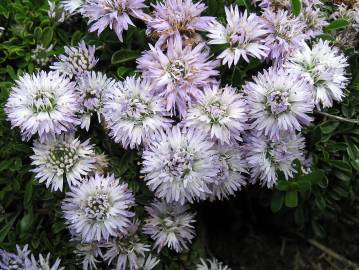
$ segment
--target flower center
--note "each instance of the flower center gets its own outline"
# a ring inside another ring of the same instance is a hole
[[[86,70],[90,69],[90,65],[89,60],[85,51],[81,50],[79,51],[81,52],[75,53],[69,56],[69,59],[71,63],[74,67],[80,68],[82,70]]]
[[[150,111],[147,104],[139,97],[136,97],[125,100],[124,101],[122,105],[121,103],[122,108],[122,112],[126,114],[126,116],[132,120],[132,121],[139,122],[145,120],[143,119],[147,117],[150,115]]]
[[[56,103],[54,93],[53,95],[52,90],[46,90],[40,89],[35,95],[33,99],[33,101],[31,105],[31,109],[36,113],[45,112],[49,112],[54,111],[56,107]]]
[[[13,270],[20,269],[24,269],[24,264],[21,262],[14,260],[10,259],[8,263],[9,270],[15,269]]]
[[[175,60],[175,61],[169,64],[167,68],[167,71],[172,79],[177,81],[183,79],[186,75],[186,68],[184,63],[180,60]]]
[[[54,146],[50,151],[48,163],[57,171],[57,175],[62,175],[70,170],[77,162],[79,158],[77,151],[73,148],[67,145],[63,144],[61,144]]]
[[[165,170],[169,173],[176,177],[183,177],[193,170],[193,166],[194,160],[191,154],[190,154],[184,150],[179,151],[181,152],[172,153],[170,158],[168,160],[165,165]]]
[[[224,118],[227,112],[227,106],[226,106],[218,101],[216,101],[214,102],[206,107],[205,106],[205,111],[208,115],[208,116],[213,122],[217,122]]]
[[[288,92],[286,91],[275,91],[271,93],[267,101],[268,102],[268,106],[271,112],[272,113],[277,115],[282,113],[288,110],[290,106],[290,104],[288,101]]]
[[[96,221],[104,221],[109,215],[109,208],[111,207],[110,200],[108,194],[102,191],[99,191],[94,194],[89,196],[87,200],[86,206],[84,208],[85,214],[87,218]]]

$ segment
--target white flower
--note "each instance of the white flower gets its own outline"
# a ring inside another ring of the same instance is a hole
[[[102,116],[106,93],[114,91],[115,84],[115,80],[109,78],[104,74],[100,72],[87,72],[82,76],[78,78],[78,85],[76,89],[80,97],[81,108],[79,112],[81,116],[81,128],[85,128],[88,132],[90,125],[91,121],[91,117],[93,114],[97,114],[98,122],[101,122],[101,116]]]
[[[96,264],[100,262],[97,258],[103,256],[101,251],[100,244],[97,242],[94,242],[90,243],[79,243],[76,247],[76,248],[75,252],[78,257],[81,257],[83,270],[88,270],[97,269],[97,268]]]
[[[39,258],[37,261],[34,256],[35,255],[31,255],[31,259],[32,267],[28,270],[65,270],[65,268],[64,267],[60,267],[60,263],[61,261],[58,257],[55,262],[51,267],[50,258],[50,253],[45,257],[43,257],[42,254],[39,254]]]
[[[142,270],[151,270],[157,266],[160,261],[155,257],[152,257],[150,253],[142,265],[143,266],[139,268]]]
[[[83,181],[79,186],[72,188],[71,192],[68,192],[66,197],[62,204],[64,215],[69,228],[77,235],[81,236],[82,242],[87,242],[104,240],[108,240],[110,235],[115,236],[119,233],[125,233],[131,223],[130,220],[135,214],[129,210],[134,204],[134,197],[131,191],[127,188],[127,184],[120,184],[119,180],[112,175],[108,176],[104,176],[97,174],[95,176]]]
[[[301,130],[303,125],[308,125],[313,119],[308,115],[312,113],[314,106],[312,96],[312,86],[304,79],[297,74],[291,73],[285,70],[271,68],[264,71],[253,78],[253,82],[248,82],[244,87],[244,91],[246,92],[249,111],[249,114],[252,119],[251,127],[273,138],[279,138],[280,132],[285,131],[292,132]]]
[[[94,169],[95,157],[93,146],[89,144],[89,140],[82,143],[71,135],[66,135],[54,139],[50,139],[43,143],[39,142],[34,142],[34,148],[33,146],[34,155],[31,156],[32,162],[31,164],[36,167],[32,171],[36,174],[35,177],[40,183],[45,182],[48,189],[51,185],[51,191],[63,190],[63,183],[65,179],[70,187],[77,185],[81,182],[81,178],[86,175]]]
[[[79,124],[79,121],[75,115],[79,108],[78,97],[75,92],[74,85],[69,79],[59,75],[58,73],[52,72],[47,73],[43,71],[34,75],[26,74],[18,79],[15,86],[11,90],[9,98],[5,106],[5,111],[13,127],[18,127],[20,128],[23,139],[29,140],[33,136],[37,134],[41,141],[59,134],[75,130],[75,126]]]
[[[324,108],[333,106],[333,101],[341,101],[344,96],[343,90],[345,89],[349,82],[347,75],[346,69],[349,65],[345,56],[335,47],[330,46],[329,42],[321,40],[311,48],[307,45],[306,45],[291,56],[285,66],[290,72],[294,72],[308,80],[313,87],[314,93],[314,100],[317,105],[321,104]]]
[[[154,248],[156,248],[159,253],[164,246],[174,250],[178,253],[188,249],[188,245],[187,244],[191,242],[195,235],[193,223],[195,222],[194,218],[195,214],[188,212],[189,207],[173,203],[167,203],[163,201],[156,201],[150,205],[152,206],[146,206],[145,209],[150,216],[145,219],[145,224],[143,227],[143,232],[151,237],[155,241]]]
[[[131,77],[127,77],[123,82],[119,82],[114,88],[111,88],[107,95],[103,113],[107,124],[110,131],[110,135],[117,143],[120,142],[124,148],[135,148],[148,141],[150,137],[158,133],[162,130],[171,126],[171,120],[165,117],[168,115],[164,107],[162,99],[151,94],[150,91],[152,90],[150,81],[139,78]]]
[[[56,4],[56,2],[51,2],[53,1],[48,0],[48,6],[49,6],[47,14],[49,15],[47,16],[57,22],[62,23],[65,21],[66,17],[63,7],[60,3],[60,5]]]
[[[231,144],[235,140],[241,140],[241,134],[245,128],[245,123],[247,119],[246,112],[246,105],[241,95],[236,93],[236,89],[228,86],[221,88],[218,86],[213,86],[212,88],[208,87],[204,89],[204,93],[199,96],[197,104],[195,104],[190,108],[186,117],[184,120],[184,124],[189,127],[197,128],[210,136],[211,139],[217,140],[221,143]]]
[[[186,202],[193,202],[194,200],[205,199],[206,195],[210,192],[207,185],[212,182],[218,171],[216,151],[212,149],[213,144],[206,139],[206,135],[194,129],[181,129],[177,126],[157,137],[143,152],[143,167],[141,172],[145,174],[145,181],[151,191],[153,191],[158,198],[162,198],[169,202],[177,202],[183,205]]]
[[[198,264],[196,270],[231,270],[228,266],[224,265],[216,259],[214,257],[212,260],[210,259],[205,260],[201,258],[200,261],[202,263]]]
[[[301,162],[304,158],[303,150],[305,146],[304,139],[301,135],[283,133],[279,141],[274,141],[263,135],[253,133],[248,135],[244,148],[249,168],[250,166],[251,179],[250,177],[252,183],[259,181],[262,186],[266,186],[271,189],[276,184],[278,176],[277,173],[279,171],[283,173],[286,180],[293,177],[294,173],[297,173],[292,163],[297,159]]]
[[[233,63],[235,66],[242,57],[246,62],[250,61],[249,57],[253,57],[261,59],[265,58],[267,56],[269,48],[264,43],[264,36],[268,33],[263,22],[255,13],[247,14],[247,9],[243,14],[239,13],[238,6],[231,5],[230,8],[226,7],[225,8],[227,23],[226,27],[216,21],[209,26],[207,30],[209,32],[208,36],[210,40],[208,44],[226,44],[226,49],[217,57],[222,60],[223,65],[228,64],[229,68]]]
[[[99,60],[95,56],[96,46],[87,46],[84,41],[81,41],[77,47],[72,47],[64,46],[65,52],[58,57],[59,62],[54,62],[50,68],[70,77],[83,75],[86,72],[92,70],[95,66]]]
[[[60,2],[63,6],[66,11],[71,15],[84,12],[83,11],[83,5],[85,4],[85,0],[61,0]]]

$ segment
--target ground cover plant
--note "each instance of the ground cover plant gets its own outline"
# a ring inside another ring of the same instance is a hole
[[[146,1],[142,0],[1,0],[0,5],[0,247],[0,269],[144,269],[194,269],[201,270],[258,269],[358,269],[358,224],[359,119],[357,110],[359,102],[358,54],[359,1],[284,0],[209,0],[205,1],[179,0]]]

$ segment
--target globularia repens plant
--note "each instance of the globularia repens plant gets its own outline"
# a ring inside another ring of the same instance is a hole
[[[261,0],[213,1],[169,0],[150,1],[138,0],[64,0],[46,3],[40,0],[6,1],[0,4],[1,58],[8,65],[0,69],[3,105],[1,157],[0,170],[5,176],[16,175],[9,185],[1,181],[1,204],[4,214],[0,238],[4,249],[0,250],[0,269],[66,269],[85,269],[148,270],[167,265],[172,269],[223,270],[230,268],[214,259],[202,259],[204,252],[191,253],[196,236],[196,214],[192,206],[204,200],[229,200],[250,185],[272,190],[271,210],[278,211],[284,206],[295,208],[295,219],[298,224],[305,224],[305,218],[315,213],[317,217],[334,215],[340,200],[355,201],[355,171],[359,171],[358,125],[355,107],[358,103],[355,48],[359,29],[359,4],[331,4],[317,0],[287,1]],[[26,240],[34,248],[65,256],[63,260],[30,253]],[[178,259],[181,253],[190,254],[191,260]],[[14,250],[16,239],[19,245],[15,254],[4,250]],[[322,230],[313,218],[313,229]],[[26,144],[19,142],[18,133]]]

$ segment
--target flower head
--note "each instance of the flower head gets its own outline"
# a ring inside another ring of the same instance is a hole
[[[61,0],[60,2],[64,8],[64,10],[68,12],[71,15],[84,12],[83,11],[83,7],[85,3],[86,0]]]
[[[297,159],[301,162],[304,158],[303,150],[305,146],[304,139],[301,135],[284,133],[281,136],[280,140],[275,141],[263,135],[253,133],[248,135],[244,149],[246,153],[246,158],[250,169],[251,179],[250,177],[252,183],[259,181],[262,186],[266,186],[271,189],[276,184],[279,171],[283,173],[286,180],[287,179],[292,178],[294,173],[297,173],[292,163]]]
[[[198,264],[196,270],[231,270],[228,266],[224,265],[223,264],[223,263],[218,261],[217,259],[213,258],[214,259],[209,259],[205,260],[201,258],[200,261],[202,263]]]
[[[119,82],[116,86],[109,91],[106,97],[106,102],[104,108],[104,114],[106,122],[110,131],[110,136],[114,138],[115,142],[120,142],[126,149],[127,147],[134,148],[149,140],[148,139],[162,130],[171,126],[171,120],[166,117],[168,114],[165,109],[161,98],[154,96],[150,93],[152,89],[150,81],[144,79],[132,77],[128,77],[123,82]]]
[[[31,57],[34,61],[36,63],[40,66],[46,66],[51,60],[50,52],[52,51],[53,47],[53,45],[52,44],[46,48],[41,44],[37,44],[35,49],[32,50],[32,54]]]
[[[36,173],[35,177],[40,183],[45,182],[48,189],[51,185],[51,191],[63,190],[63,183],[65,179],[70,187],[76,186],[81,182],[81,178],[89,174],[95,167],[95,155],[93,146],[89,144],[89,140],[81,143],[79,139],[75,139],[72,135],[66,135],[54,139],[50,139],[43,143],[39,142],[35,142],[33,147],[34,155],[31,156],[33,166],[36,166],[32,171]]]
[[[31,262],[32,266],[31,268],[27,268],[25,269],[38,270],[65,270],[65,268],[60,266],[61,261],[58,257],[53,265],[51,265],[50,260],[50,253],[48,253],[46,257],[43,257],[42,254],[39,254],[39,258],[37,259],[36,260],[33,254],[31,256]]]
[[[246,106],[241,95],[236,93],[234,88],[228,86],[221,88],[216,85],[211,88],[206,87],[203,94],[202,93],[198,99],[197,104],[195,104],[188,110],[188,114],[184,120],[184,124],[189,127],[197,128],[210,136],[211,139],[217,140],[221,143],[229,144],[236,140],[241,140],[241,134],[245,128],[245,123],[247,119],[246,112]]]
[[[152,206],[146,206],[145,209],[150,216],[145,220],[145,224],[143,227],[143,232],[151,237],[155,241],[154,248],[157,248],[158,253],[165,246],[178,252],[188,248],[187,244],[191,242],[195,235],[193,223],[195,222],[194,218],[195,214],[188,212],[189,207],[173,203],[167,203],[163,201],[156,201],[150,205]]]
[[[248,82],[244,87],[244,91],[246,92],[249,111],[252,121],[251,127],[273,138],[279,138],[280,132],[285,131],[289,132],[300,131],[303,125],[308,125],[313,119],[308,115],[313,111],[314,105],[312,99],[312,87],[308,82],[297,74],[290,73],[281,69],[271,68],[253,78],[253,82]]]
[[[81,116],[81,128],[85,128],[88,132],[90,126],[91,120],[91,116],[97,113],[98,121],[101,122],[101,116],[102,116],[105,99],[105,94],[114,91],[116,81],[110,78],[109,78],[104,74],[100,72],[96,72],[92,71],[86,73],[82,76],[78,78],[78,85],[76,89],[79,95],[80,99],[81,108],[79,112]]]
[[[289,71],[297,73],[309,81],[309,83],[313,86],[315,103],[324,107],[333,107],[333,101],[341,101],[344,95],[343,91],[347,86],[349,81],[346,70],[348,66],[347,58],[336,47],[330,46],[329,42],[320,40],[317,44],[314,45],[312,49],[306,44],[302,49],[295,52],[288,60],[285,66]]]
[[[125,233],[132,222],[130,220],[135,214],[129,210],[134,204],[134,197],[131,191],[127,188],[127,184],[120,184],[118,180],[113,175],[105,176],[97,174],[95,176],[83,181],[79,186],[72,188],[71,192],[68,192],[66,197],[62,204],[64,215],[69,228],[77,235],[81,236],[82,242],[87,242],[104,240],[108,240],[110,235],[115,236],[119,233]]]
[[[206,135],[197,130],[191,129],[182,129],[176,126],[161,135],[147,147],[143,153],[143,166],[142,171],[145,175],[145,180],[151,191],[154,191],[157,197],[165,199],[168,203],[173,202],[177,202],[183,205],[186,202],[192,202],[199,199],[204,199],[209,192],[208,185],[217,174],[218,170],[216,151],[212,149],[212,143],[206,140]]]
[[[5,111],[13,127],[18,127],[20,128],[23,139],[28,140],[34,135],[38,135],[41,141],[59,134],[75,130],[75,126],[79,124],[79,121],[75,115],[79,107],[78,98],[75,92],[74,85],[69,79],[59,75],[58,73],[51,72],[47,73],[43,71],[34,75],[26,74],[18,79],[15,86],[11,90],[9,98],[5,106]]]
[[[153,35],[160,37],[159,44],[161,44],[170,37],[178,33],[182,35],[186,38],[190,38],[198,31],[206,31],[209,23],[215,18],[211,17],[205,16],[200,16],[203,11],[207,8],[205,4],[200,1],[194,4],[192,0],[164,0],[164,2],[157,2],[156,4],[152,4],[154,11],[151,17],[146,20],[147,26],[146,34]]]
[[[47,13],[49,18],[55,21],[55,22],[62,23],[64,22],[66,18],[66,14],[62,5],[60,4],[56,4],[55,0],[53,3],[51,0],[48,0],[48,9]]]
[[[87,0],[83,7],[83,15],[89,19],[89,24],[91,24],[89,31],[93,32],[97,31],[98,35],[108,26],[109,28],[114,30],[118,37],[121,42],[123,41],[123,36],[122,38],[123,31],[128,29],[129,25],[135,26],[130,17],[131,16],[141,16],[142,10],[145,6],[144,4],[144,0]]]
[[[32,251],[28,250],[28,245],[25,245],[21,250],[20,246],[16,245],[17,253],[11,253],[4,250],[0,249],[0,269],[2,270],[17,269],[32,269],[29,267],[32,267],[31,262],[29,258],[31,252]]]
[[[143,72],[144,77],[153,81],[154,93],[166,98],[167,103],[166,110],[174,112],[176,107],[182,117],[186,114],[186,109],[195,101],[196,101],[204,86],[215,83],[214,77],[220,73],[215,69],[217,66],[217,61],[209,61],[209,53],[205,48],[205,44],[202,43],[193,48],[189,46],[183,46],[183,42],[180,36],[176,35],[171,39],[167,41],[167,52],[163,52],[160,47],[154,47],[150,45],[151,50],[146,52],[137,60],[139,69]]]
[[[58,57],[59,62],[54,62],[50,68],[70,77],[71,78],[74,76],[81,76],[86,72],[92,70],[95,66],[99,60],[95,56],[96,46],[87,46],[84,41],[81,41],[77,47],[72,47],[64,46],[65,52]]]
[[[77,244],[75,252],[76,255],[81,258],[83,270],[88,270],[97,269],[97,268],[96,264],[100,262],[98,258],[103,256],[99,242],[92,242],[90,243],[81,243]],[[76,241],[78,239],[72,239]]]
[[[209,33],[208,37],[210,38],[209,44],[225,44],[227,48],[217,57],[222,60],[223,65],[228,64],[229,68],[233,63],[235,66],[242,57],[246,62],[250,61],[249,57],[253,57],[261,59],[265,58],[267,56],[269,48],[264,44],[264,40],[265,36],[268,32],[263,22],[255,13],[248,14],[246,10],[243,14],[239,12],[238,6],[230,6],[230,8],[225,7],[226,17],[227,23],[226,27],[218,22],[215,22],[210,25],[207,30]]]

